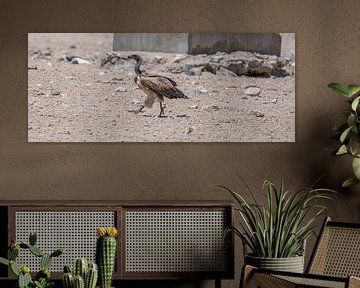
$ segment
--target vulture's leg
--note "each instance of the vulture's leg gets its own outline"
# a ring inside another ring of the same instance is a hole
[[[166,107],[162,105],[162,102],[158,102],[160,103],[160,112],[159,117],[165,116],[164,115],[164,109]]]
[[[143,104],[139,109],[134,111],[135,114],[137,114],[141,112],[142,112],[142,111],[145,107]]]

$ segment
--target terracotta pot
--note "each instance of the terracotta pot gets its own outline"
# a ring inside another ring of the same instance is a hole
[[[257,257],[249,255],[246,255],[245,259],[245,263],[252,266],[260,268],[273,270],[277,271],[281,271],[294,272],[303,273],[304,271],[304,256],[298,256],[286,258],[269,258]]]

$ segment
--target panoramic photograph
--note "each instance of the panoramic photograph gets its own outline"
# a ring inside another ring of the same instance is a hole
[[[28,142],[295,142],[295,33],[28,33]]]

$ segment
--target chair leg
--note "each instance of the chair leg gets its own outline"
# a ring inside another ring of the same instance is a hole
[[[360,278],[355,277],[351,276],[350,278],[349,276],[349,280],[348,284],[349,283],[348,287],[351,288],[360,288]]]
[[[244,265],[244,268],[243,266],[241,276],[239,288],[245,288],[249,285],[254,269],[255,268],[249,265]]]
[[[258,272],[256,271],[257,269],[251,266],[247,265],[243,267],[241,279],[240,284],[240,288],[272,288],[276,287],[287,288],[295,288],[296,284],[280,278],[274,276],[270,274]],[[357,287],[356,285],[354,288]]]

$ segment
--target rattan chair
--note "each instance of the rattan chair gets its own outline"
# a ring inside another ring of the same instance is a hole
[[[243,268],[240,287],[245,288],[252,288],[297,287],[314,287],[351,288],[360,287],[360,248],[360,224],[344,223],[331,221],[331,218],[326,218],[323,225],[305,274],[286,272],[282,272],[260,269],[247,265]]]

